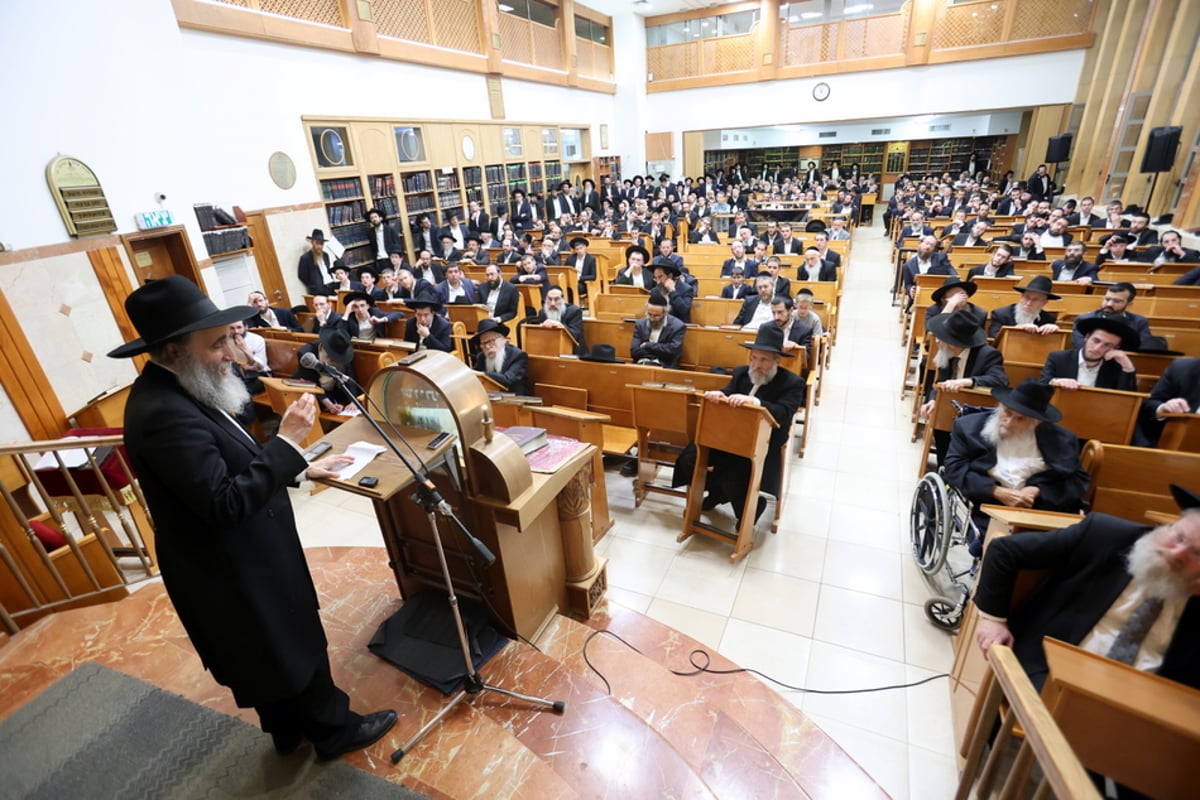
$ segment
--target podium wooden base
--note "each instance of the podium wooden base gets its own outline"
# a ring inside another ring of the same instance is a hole
[[[597,568],[593,575],[583,581],[575,582],[568,581],[566,585],[568,600],[568,612],[573,617],[584,620],[590,619],[596,607],[604,597],[607,590],[607,560],[601,557],[596,557]]]

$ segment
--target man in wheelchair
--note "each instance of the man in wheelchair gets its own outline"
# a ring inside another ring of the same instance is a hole
[[[1063,512],[1078,512],[1090,478],[1080,465],[1078,438],[1072,432],[1056,424],[1063,414],[1050,404],[1055,388],[1028,378],[1015,388],[993,388],[992,395],[1001,403],[993,412],[962,415],[955,423],[944,465],[944,480],[973,504],[972,518],[981,536],[987,526],[987,516],[978,509],[985,503]],[[969,550],[976,558],[983,552],[980,538],[969,543]]]

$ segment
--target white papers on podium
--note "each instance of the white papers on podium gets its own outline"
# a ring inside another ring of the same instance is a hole
[[[348,481],[361,471],[376,457],[385,451],[385,447],[361,441],[350,444],[344,453],[353,457],[354,461],[337,471],[337,479]]]

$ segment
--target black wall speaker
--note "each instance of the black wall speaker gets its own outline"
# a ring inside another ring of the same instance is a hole
[[[1183,127],[1175,126],[1170,127],[1156,127],[1151,130],[1141,165],[1141,173],[1149,173],[1170,171],[1173,166]]]
[[[1070,150],[1073,140],[1073,134],[1069,133],[1065,133],[1049,138],[1045,160],[1048,163],[1058,163],[1068,161]]]

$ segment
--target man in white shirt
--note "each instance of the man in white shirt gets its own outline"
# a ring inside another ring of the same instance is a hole
[[[259,374],[270,374],[266,344],[263,337],[246,328],[245,321],[239,320],[229,325],[229,332],[236,360],[243,370],[255,372]]]
[[[744,330],[756,330],[762,325],[773,320],[771,305],[774,295],[774,279],[768,274],[764,273],[757,276],[755,284],[756,294],[752,297],[747,298],[732,324]]]

